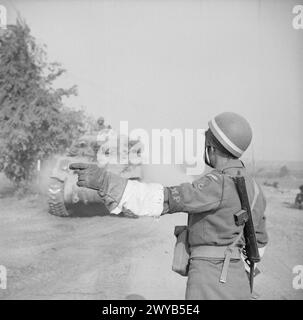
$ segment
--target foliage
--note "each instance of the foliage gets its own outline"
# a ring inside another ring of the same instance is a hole
[[[8,26],[7,30],[1,30],[0,37],[0,168],[8,178],[19,186],[26,181],[33,179],[37,161],[47,158],[51,154],[62,151],[71,144],[72,140],[77,137],[83,128],[83,122],[84,116],[83,111],[75,111],[64,106],[63,99],[77,94],[75,86],[67,89],[54,88],[54,81],[65,72],[59,63],[47,63],[45,47],[37,45],[35,38],[31,36],[29,27],[22,20],[17,20],[16,24]]]

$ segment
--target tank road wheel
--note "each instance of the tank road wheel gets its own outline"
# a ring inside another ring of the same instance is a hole
[[[64,201],[64,182],[61,181],[55,178],[51,178],[51,181],[49,185],[48,192],[48,196],[49,212],[50,214],[62,217],[66,217],[70,216],[70,214],[67,210]]]

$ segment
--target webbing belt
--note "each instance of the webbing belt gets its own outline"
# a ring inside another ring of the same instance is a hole
[[[195,260],[203,259],[218,260],[224,260],[220,278],[220,282],[226,283],[226,281],[229,264],[231,259],[240,260],[241,258],[241,248],[236,246],[241,237],[243,233],[242,231],[236,238],[232,244],[228,246],[202,246],[192,247],[191,250],[190,259]]]
[[[240,253],[241,248],[239,247],[230,248],[226,246],[210,246],[202,245],[204,246],[191,247],[190,250],[190,259],[203,259],[208,259],[223,260],[225,259],[225,255],[227,250],[231,251],[231,259],[241,259],[241,251]]]

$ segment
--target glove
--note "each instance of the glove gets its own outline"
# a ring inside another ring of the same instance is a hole
[[[105,170],[101,168],[94,164],[78,163],[73,163],[68,167],[72,170],[74,170],[74,172],[78,174],[78,180],[77,185],[80,187],[84,187],[92,189],[97,190],[101,189],[105,174]]]
[[[94,190],[98,190],[98,193],[107,208],[111,211],[116,207],[117,207],[120,202],[128,181],[128,180],[106,170],[99,167],[95,164],[79,163],[73,163],[68,167],[72,170],[78,175],[78,179],[77,184],[80,187],[84,187],[89,188]]]

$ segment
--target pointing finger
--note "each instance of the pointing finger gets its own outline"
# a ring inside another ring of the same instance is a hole
[[[87,169],[89,166],[89,164],[83,163],[73,163],[69,165],[69,169],[74,170],[80,170]]]

